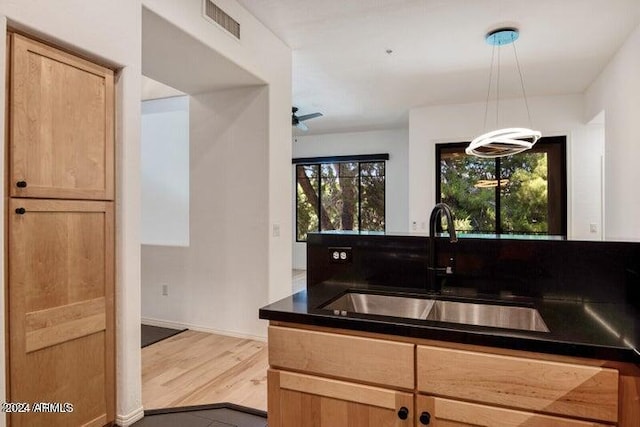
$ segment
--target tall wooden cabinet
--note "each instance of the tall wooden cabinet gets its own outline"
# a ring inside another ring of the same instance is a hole
[[[8,155],[7,250],[8,272],[8,401],[30,403],[30,413],[10,413],[10,426],[103,426],[115,420],[114,230],[114,104],[113,71],[42,43],[11,32],[8,113],[9,143]],[[49,406],[36,406],[41,402],[53,404]],[[34,412],[43,408],[54,412]]]

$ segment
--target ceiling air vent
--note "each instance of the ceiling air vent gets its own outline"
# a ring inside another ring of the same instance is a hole
[[[219,25],[230,33],[239,40],[240,38],[240,24],[210,0],[204,0],[204,15]]]

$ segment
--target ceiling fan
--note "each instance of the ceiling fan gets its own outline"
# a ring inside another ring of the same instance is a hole
[[[318,112],[304,115],[300,116],[297,116],[296,113],[299,109],[296,107],[292,107],[292,125],[304,131],[308,131],[308,127],[302,122],[310,119],[323,116],[323,114]]]

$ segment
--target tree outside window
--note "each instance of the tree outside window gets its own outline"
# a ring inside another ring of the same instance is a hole
[[[384,231],[385,225],[385,161],[340,161],[311,164],[296,164],[296,196],[297,218],[296,241],[306,241],[307,232],[335,230]]]
[[[565,137],[549,137],[542,139],[530,150],[511,156],[494,159],[487,159],[466,155],[463,150],[468,144],[440,144],[436,145],[437,171],[437,201],[449,204],[455,215],[455,224],[457,232],[500,234],[551,235],[566,236],[566,160]]]

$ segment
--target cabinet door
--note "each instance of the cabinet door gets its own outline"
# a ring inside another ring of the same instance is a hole
[[[17,197],[110,200],[114,198],[114,105],[113,71],[46,45],[13,33],[11,37],[10,114],[10,196]]]
[[[275,370],[268,370],[268,423],[270,427],[405,427],[413,426],[413,395],[387,389]]]
[[[417,349],[417,389],[425,394],[478,402],[492,405],[512,407],[527,411],[548,413],[564,417],[591,419],[613,423],[618,422],[619,374],[615,369],[547,361],[521,357],[516,357],[419,345]]]
[[[586,421],[568,419],[531,413],[470,403],[446,399],[423,396],[419,395],[416,400],[416,426],[447,427],[568,427],[589,427],[600,426],[605,427],[605,425]]]
[[[113,214],[112,202],[11,199],[9,205],[8,297],[9,325],[9,399],[13,402],[28,402],[32,404],[31,413],[11,414],[11,426],[101,426],[114,419],[115,373],[114,313]],[[34,402],[69,403],[73,405],[73,413],[35,413]]]

